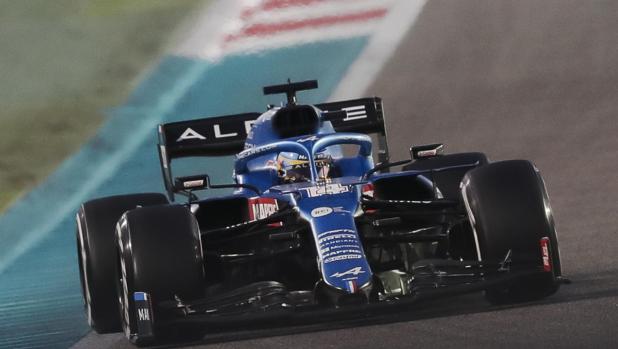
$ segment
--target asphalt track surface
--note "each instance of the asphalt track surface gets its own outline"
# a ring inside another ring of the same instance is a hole
[[[408,145],[439,141],[444,142],[450,152],[483,150],[494,161],[519,158],[532,160],[543,173],[550,195],[558,230],[564,272],[574,283],[562,287],[557,294],[543,301],[511,307],[491,307],[477,294],[428,304],[403,315],[376,319],[366,325],[315,332],[313,327],[290,330],[245,332],[230,338],[213,337],[194,347],[217,348],[397,348],[422,347],[618,347],[618,270],[616,255],[618,244],[618,74],[618,3],[611,1],[485,1],[429,1],[416,24],[368,92],[384,98],[391,151],[394,159],[406,159]],[[89,335],[77,347],[100,348],[132,347],[119,335]]]

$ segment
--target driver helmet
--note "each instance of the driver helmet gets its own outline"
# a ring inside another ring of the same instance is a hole
[[[284,183],[290,183],[310,181],[311,178],[310,163],[307,158],[303,155],[295,153],[281,152],[277,158],[277,173]],[[333,166],[333,160],[331,155],[324,153],[317,153],[315,160],[318,176],[318,180],[331,179],[334,173]]]

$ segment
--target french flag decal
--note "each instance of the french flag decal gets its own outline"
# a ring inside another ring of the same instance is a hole
[[[347,281],[348,289],[350,292],[351,293],[355,293],[357,290],[356,282],[352,280],[348,280],[350,281]]]

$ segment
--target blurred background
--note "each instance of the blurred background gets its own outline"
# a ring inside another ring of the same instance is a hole
[[[36,0],[18,1],[2,0],[0,4],[0,81],[0,104],[2,108],[0,120],[0,209],[4,209],[16,198],[48,176],[57,167],[59,162],[92,137],[104,119],[108,108],[120,105],[145,73],[165,50],[180,22],[203,1],[195,0],[166,1],[162,0]]]
[[[519,307],[488,307],[479,294],[432,304],[405,316],[380,321],[398,323],[277,337],[254,333],[236,336],[250,341],[219,343],[214,347],[408,347],[414,345],[438,347],[543,347],[615,347],[618,343],[618,270],[615,250],[618,243],[618,119],[618,2],[598,0],[503,1],[339,0],[29,0],[0,2],[0,348],[127,347],[121,335],[99,335],[89,332],[83,312],[75,248],[74,215],[80,203],[91,198],[131,192],[163,191],[155,148],[157,123],[200,117],[264,110],[266,103],[278,103],[278,96],[261,96],[261,87],[287,80],[319,79],[320,89],[299,95],[302,103],[376,95],[383,97],[392,159],[406,159],[410,144],[445,142],[447,152],[485,151],[492,161],[519,158],[532,160],[542,171],[547,184],[557,222],[564,272],[574,281],[548,300]],[[231,180],[231,158],[219,158],[199,163],[218,183]]]

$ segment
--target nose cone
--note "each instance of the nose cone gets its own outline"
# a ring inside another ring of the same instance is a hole
[[[355,186],[339,185],[329,192],[328,188],[323,192],[318,192],[315,196],[303,195],[298,204],[302,216],[310,222],[319,258],[319,264],[323,279],[326,284],[348,294],[355,294],[360,292],[361,288],[368,285],[372,279],[372,273],[364,253],[362,245],[354,221],[354,213],[358,206],[358,192]],[[311,194],[311,189],[306,191]]]

